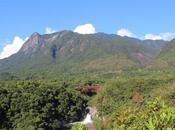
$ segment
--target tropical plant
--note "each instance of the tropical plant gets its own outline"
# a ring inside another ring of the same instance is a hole
[[[86,126],[80,123],[78,123],[74,125],[73,126],[71,129],[72,130],[89,130],[85,127]]]

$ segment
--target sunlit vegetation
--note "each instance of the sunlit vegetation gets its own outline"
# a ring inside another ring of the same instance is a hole
[[[94,120],[94,124],[97,130],[173,130],[175,127],[175,109],[173,106],[175,102],[174,94],[175,92],[175,80],[174,73],[169,71],[165,72],[158,72],[148,73],[149,71],[140,70],[139,72],[133,72],[138,74],[131,76],[130,78],[129,73],[126,76],[122,75],[112,79],[113,80],[107,80],[104,85],[103,90],[99,93],[92,99],[91,104],[96,106],[98,110],[98,116]]]
[[[173,130],[174,127],[175,129],[175,108],[167,106],[160,98],[156,98],[155,100],[146,102],[142,105],[134,105],[126,106],[121,108],[115,109],[117,110],[112,111],[112,113],[104,118],[98,118],[98,120],[96,120],[96,126],[97,130],[143,130]]]
[[[72,130],[87,130],[87,127],[86,129],[85,125],[78,123],[74,125],[71,129]]]

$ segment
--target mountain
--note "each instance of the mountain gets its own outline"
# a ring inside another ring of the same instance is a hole
[[[145,40],[142,42],[144,45],[151,46],[149,47],[157,49],[162,50],[160,49],[168,43],[169,42],[162,40]]]
[[[175,39],[174,39],[161,48],[160,54],[159,54],[150,66],[152,68],[162,68],[169,69],[175,66]]]
[[[149,63],[159,53],[161,46],[167,42],[161,41],[154,41],[150,40],[144,41],[138,39],[118,36],[119,35],[101,33],[91,34],[87,34],[83,35],[69,31],[62,31],[51,34],[40,35],[39,33],[33,33],[30,38],[26,41],[22,47],[19,52],[6,59],[0,60],[0,73],[8,73],[18,75],[21,77],[31,77],[29,76],[43,77],[41,78],[56,76],[63,74],[72,74],[90,72],[114,72],[120,70],[124,70],[137,67],[143,66]]]

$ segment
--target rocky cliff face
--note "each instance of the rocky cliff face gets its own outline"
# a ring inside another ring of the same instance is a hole
[[[36,52],[38,48],[42,48],[45,46],[45,42],[44,38],[38,33],[36,32],[31,35],[31,36],[26,42],[21,49],[21,51],[25,53],[29,53],[30,52],[31,53]]]

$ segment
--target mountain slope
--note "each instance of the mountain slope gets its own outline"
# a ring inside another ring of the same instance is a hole
[[[144,40],[142,43],[147,46],[152,47],[150,48],[160,49],[168,43],[167,41],[161,40]]]
[[[162,48],[159,55],[158,55],[154,61],[150,66],[153,68],[164,68],[168,69],[174,67],[175,65],[175,39],[173,40],[168,43],[163,47]]]
[[[117,35],[100,33],[83,35],[69,31],[61,31],[53,34],[41,35],[37,33],[32,34],[28,41],[25,43],[19,52],[8,58],[0,60],[0,73],[12,73],[20,75],[25,77],[30,75],[35,76],[46,77],[50,74],[50,77],[62,74],[69,73],[97,72],[104,72],[122,70],[145,65],[149,63],[158,53],[160,49],[159,47],[151,47],[150,44],[154,41],[149,41],[149,45],[144,44],[145,41],[127,37],[121,37]]]

